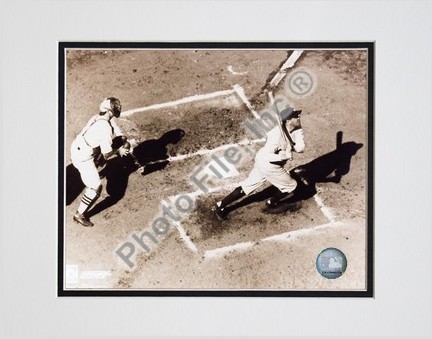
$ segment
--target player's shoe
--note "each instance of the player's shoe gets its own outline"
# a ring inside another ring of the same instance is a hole
[[[212,210],[213,210],[214,214],[216,217],[218,219],[222,221],[226,220],[228,219],[227,214],[224,210],[224,208],[221,208],[216,205],[215,205]]]
[[[95,225],[87,219],[83,214],[77,212],[73,217],[73,220],[78,223],[79,223],[85,227],[91,227]]]

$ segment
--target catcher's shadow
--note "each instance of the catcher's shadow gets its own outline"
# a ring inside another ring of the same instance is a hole
[[[69,206],[81,193],[85,187],[81,179],[81,177],[79,172],[72,164],[68,164],[70,165],[67,165],[65,173],[66,177],[66,205]]]
[[[116,157],[108,160],[105,167],[99,172],[100,176],[107,178],[107,192],[118,200],[123,196],[127,186],[127,179],[129,175],[139,167],[134,161],[132,157],[126,156],[128,157]],[[82,181],[79,171],[70,163],[66,168],[66,205],[69,206],[81,194],[85,187],[84,183]]]
[[[146,175],[164,169],[169,163],[168,145],[174,145],[179,143],[185,135],[185,131],[181,129],[174,129],[165,133],[158,139],[152,139],[146,140],[133,149],[133,153],[137,161],[145,168],[141,175]]]
[[[93,208],[86,212],[86,216],[89,218],[114,205],[124,197],[128,185],[128,181],[130,174],[137,170],[139,166],[135,162],[131,156],[118,157],[118,156],[107,162],[106,167],[101,171],[101,175],[106,176],[106,192],[109,194],[106,198],[96,204]]]
[[[105,168],[101,171],[101,175],[105,176],[107,181],[106,188],[108,195],[105,199],[96,204],[91,210],[86,213],[86,217],[91,217],[114,205],[124,197],[128,184],[128,177],[142,165],[145,170],[140,174],[145,175],[164,169],[168,164],[168,151],[167,146],[170,144],[175,144],[179,143],[185,134],[184,130],[176,129],[165,133],[161,138],[146,140],[138,145],[133,150],[133,156],[118,157],[114,158],[108,162]]]

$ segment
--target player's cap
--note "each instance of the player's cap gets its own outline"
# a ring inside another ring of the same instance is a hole
[[[294,118],[296,118],[300,115],[302,111],[300,110],[296,110],[292,107],[288,105],[287,107],[283,109],[280,113],[281,120],[284,121]]]

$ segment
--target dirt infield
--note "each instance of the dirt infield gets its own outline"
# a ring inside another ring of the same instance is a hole
[[[244,289],[317,290],[364,290],[366,286],[367,210],[367,52],[362,50],[330,51],[305,51],[275,89],[275,95],[284,97],[302,110],[302,124],[305,132],[306,150],[289,163],[289,168],[304,167],[312,187],[302,187],[303,191],[281,214],[267,214],[262,211],[264,201],[272,192],[272,187],[265,186],[232,211],[229,220],[221,222],[214,219],[211,208],[215,201],[226,194],[247,176],[253,165],[253,154],[264,144],[245,129],[244,122],[255,117],[233,88],[238,85],[258,113],[268,109],[269,101],[266,90],[270,81],[286,60],[290,51],[242,50],[223,51],[213,50],[118,51],[112,50],[69,50],[66,54],[66,108],[65,153],[66,183],[65,241],[66,289]],[[116,96],[122,101],[123,111],[143,109],[117,120],[126,134],[140,140],[136,157],[151,163],[141,175],[133,164],[117,157],[111,161],[103,181],[104,191],[90,214],[95,227],[85,228],[72,221],[83,186],[69,159],[71,142],[92,115],[97,114],[100,101],[107,96]],[[327,247],[339,248],[347,256],[347,271],[339,279],[325,279],[316,271],[316,256]],[[213,159],[223,159],[227,145],[236,146],[243,159],[224,177],[212,176],[208,164]],[[179,219],[152,240],[144,236],[149,251],[144,250],[135,239],[152,230],[151,223],[164,214],[164,206],[170,206]],[[308,70],[315,81],[313,91],[301,96],[289,90],[290,82],[297,70]],[[134,246],[133,267],[128,266],[115,252],[126,242]],[[192,181],[193,173],[199,168],[208,175],[207,185],[210,191],[205,193]],[[193,208],[183,214],[179,199],[193,201]],[[223,95],[208,98],[204,95],[227,90]],[[144,109],[160,103],[162,108]]]

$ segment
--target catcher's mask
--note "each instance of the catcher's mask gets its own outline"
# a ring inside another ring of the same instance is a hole
[[[111,110],[114,116],[117,118],[119,117],[122,109],[122,107],[119,99],[112,97],[111,97],[107,99],[111,100],[110,101]]]
[[[110,111],[113,113],[114,117],[118,118],[120,115],[122,107],[119,99],[118,99],[114,97],[110,97],[105,99],[104,100],[100,105],[100,112],[104,114],[108,111]]]

